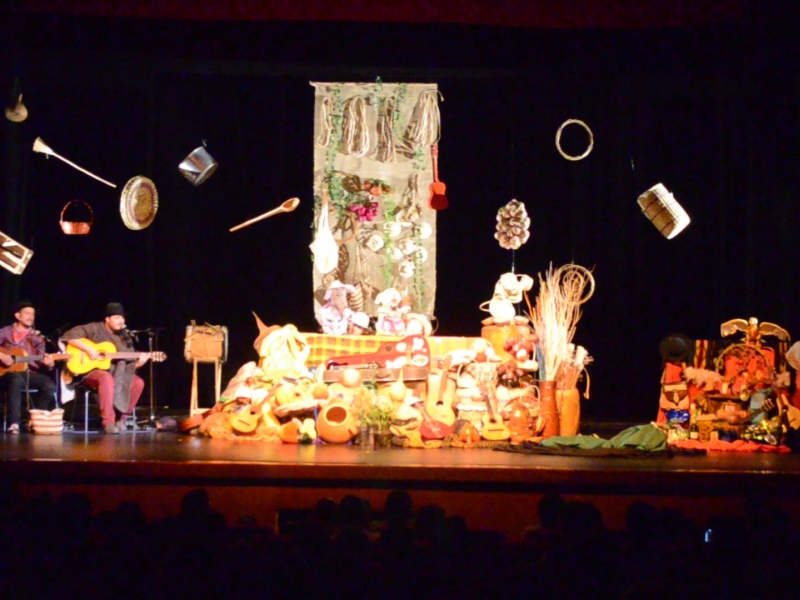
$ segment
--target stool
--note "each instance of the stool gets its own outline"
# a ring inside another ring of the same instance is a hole
[[[89,387],[84,385],[79,385],[75,387],[75,398],[73,402],[77,403],[79,395],[83,394],[84,404],[84,425],[83,429],[75,429],[74,426],[70,429],[64,429],[64,431],[68,433],[87,434],[97,434],[98,430],[89,430],[89,399],[91,391]],[[74,415],[74,404],[72,414]]]

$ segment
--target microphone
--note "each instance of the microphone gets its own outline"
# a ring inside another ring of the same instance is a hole
[[[160,327],[156,327],[158,328],[149,328],[129,331],[130,334],[135,335],[141,334],[144,333],[154,333],[162,331],[166,328]]]
[[[46,335],[45,335],[39,330],[34,330],[31,332],[35,335],[40,337],[47,342],[53,343],[51,339]]]

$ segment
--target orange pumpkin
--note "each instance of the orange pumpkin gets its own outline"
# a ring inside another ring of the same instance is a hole
[[[299,443],[299,431],[302,424],[298,419],[295,418],[282,425],[278,428],[277,433],[278,437],[285,443]]]
[[[463,426],[459,438],[462,443],[470,444],[479,442],[481,438],[480,434],[477,430],[472,423],[467,422]]]

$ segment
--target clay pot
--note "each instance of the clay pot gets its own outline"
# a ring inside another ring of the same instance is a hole
[[[556,390],[556,404],[559,415],[560,431],[559,435],[564,436],[574,436],[578,434],[580,418],[580,395],[577,388],[562,390]]]
[[[319,437],[326,442],[336,444],[347,443],[358,434],[357,420],[350,406],[342,402],[334,401],[321,409],[316,422],[317,433]]]
[[[545,422],[542,437],[547,438],[560,435],[560,423],[556,398],[555,381],[540,381],[538,384],[540,395],[540,400],[541,412]]]

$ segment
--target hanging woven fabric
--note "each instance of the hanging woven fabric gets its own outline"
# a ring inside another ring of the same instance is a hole
[[[439,140],[441,131],[440,114],[438,104],[440,93],[436,90],[424,90],[419,96],[410,121],[404,135],[404,144],[413,151],[421,146],[427,149]]]
[[[363,157],[369,152],[370,144],[370,138],[369,129],[367,121],[366,103],[363,97],[356,96],[346,101],[343,108],[342,139],[342,153],[358,157]]]
[[[320,111],[320,132],[315,142],[315,147],[326,147],[329,145],[333,128],[333,117],[332,113],[333,109],[333,100],[329,97],[324,97],[321,102]]]
[[[388,163],[393,163],[396,159],[396,153],[393,132],[392,128],[395,104],[393,98],[387,98],[383,104],[382,109],[379,114],[377,127],[378,131],[378,149],[376,155],[376,159],[381,162]]]

